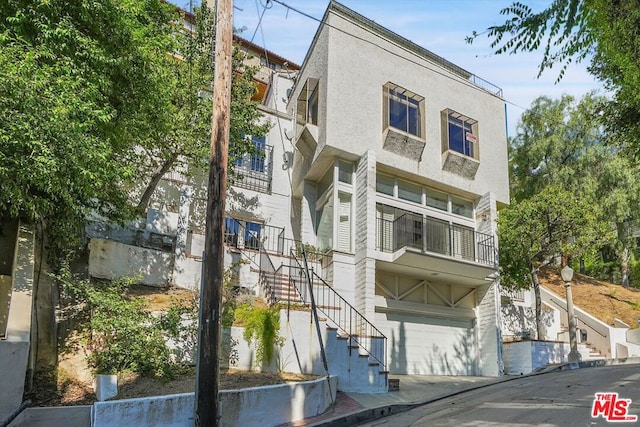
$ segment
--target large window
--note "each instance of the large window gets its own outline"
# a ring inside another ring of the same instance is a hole
[[[444,132],[443,151],[450,150],[478,160],[478,152],[477,121],[451,110],[445,110],[442,115]]]
[[[271,189],[272,165],[273,147],[266,144],[265,137],[251,137],[251,140],[255,146],[255,150],[253,154],[235,159],[235,167],[234,171],[238,176],[233,184],[240,187],[263,192],[269,192]]]
[[[392,83],[388,83],[383,87],[384,103],[384,129],[391,127],[410,134],[420,138],[424,138],[424,126],[423,122],[424,110],[424,97],[415,94]]]
[[[378,194],[391,197],[421,205],[469,218],[473,218],[474,212],[473,202],[447,193],[406,181],[382,174],[377,174],[376,190]]]

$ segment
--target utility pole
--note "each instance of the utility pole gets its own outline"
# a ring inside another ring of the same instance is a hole
[[[199,333],[196,375],[196,390],[195,425],[205,427],[220,425],[219,388],[219,358],[221,327],[220,323],[221,313],[224,264],[224,226],[227,174],[232,72],[233,0],[217,0],[216,5],[215,58],[212,126],[205,236],[205,248],[203,260],[203,278],[201,282],[201,295],[199,319]]]

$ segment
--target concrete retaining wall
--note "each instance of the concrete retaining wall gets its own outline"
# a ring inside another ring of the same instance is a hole
[[[326,378],[311,381],[235,390],[225,390],[220,392],[221,426],[263,427],[279,425],[290,421],[294,421],[320,414],[326,411],[335,400],[337,387],[337,378],[332,376],[328,382]],[[117,427],[121,426],[150,427],[194,427],[194,393],[171,395],[94,403],[91,416],[93,427]]]
[[[30,227],[19,225],[12,272],[13,279],[12,284],[11,299],[7,321],[7,332],[5,340],[0,340],[0,369],[2,376],[0,383],[0,422],[9,417],[22,403],[26,373],[29,365],[29,353],[31,340],[32,296],[34,265],[34,234]]]
[[[94,277],[112,280],[120,277],[141,275],[140,283],[151,286],[166,286],[169,282],[173,265],[174,254],[125,244],[104,239],[92,238],[89,244],[90,255],[89,260],[89,274]]]
[[[505,369],[505,374],[510,375],[520,375],[529,373],[542,366],[549,364],[565,362],[568,351],[568,344],[560,342],[534,341],[521,341],[519,342],[503,343],[503,353]]]

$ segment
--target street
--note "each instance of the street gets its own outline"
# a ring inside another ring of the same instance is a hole
[[[640,365],[624,365],[617,366],[582,369],[552,373],[519,379],[482,388],[419,407],[403,413],[388,417],[363,425],[370,426],[498,426],[512,425],[523,426],[584,426],[611,425],[602,415],[593,419],[591,413],[596,392],[618,392],[618,399],[631,399],[628,409],[628,415],[640,415]],[[617,425],[637,425],[638,422],[618,422]],[[601,412],[607,412],[603,403]]]

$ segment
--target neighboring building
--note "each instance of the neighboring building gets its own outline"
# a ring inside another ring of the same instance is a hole
[[[244,176],[228,189],[226,242],[229,246],[227,261],[249,260],[239,268],[238,285],[270,299],[299,298],[304,289],[282,291],[300,270],[299,256],[302,246],[319,250],[312,260],[314,291],[329,325],[353,335],[348,344],[355,342],[374,360],[381,362],[384,373],[456,375],[501,375],[502,369],[496,225],[497,210],[509,201],[505,107],[500,89],[332,0],[299,72],[297,66],[242,39],[235,40],[262,60],[265,86],[261,110],[272,127],[266,138],[253,140],[264,155],[243,159],[235,165]],[[188,182],[175,176],[165,180],[165,187],[152,203],[144,232],[174,238],[171,268],[148,282],[169,281],[180,286],[198,288],[204,244],[204,211],[206,192],[204,182]],[[106,252],[95,251],[93,274],[105,276],[114,275]],[[356,311],[369,321],[347,324],[345,318],[358,317]],[[96,238],[93,248],[108,244]],[[148,254],[135,259],[148,260]]]

